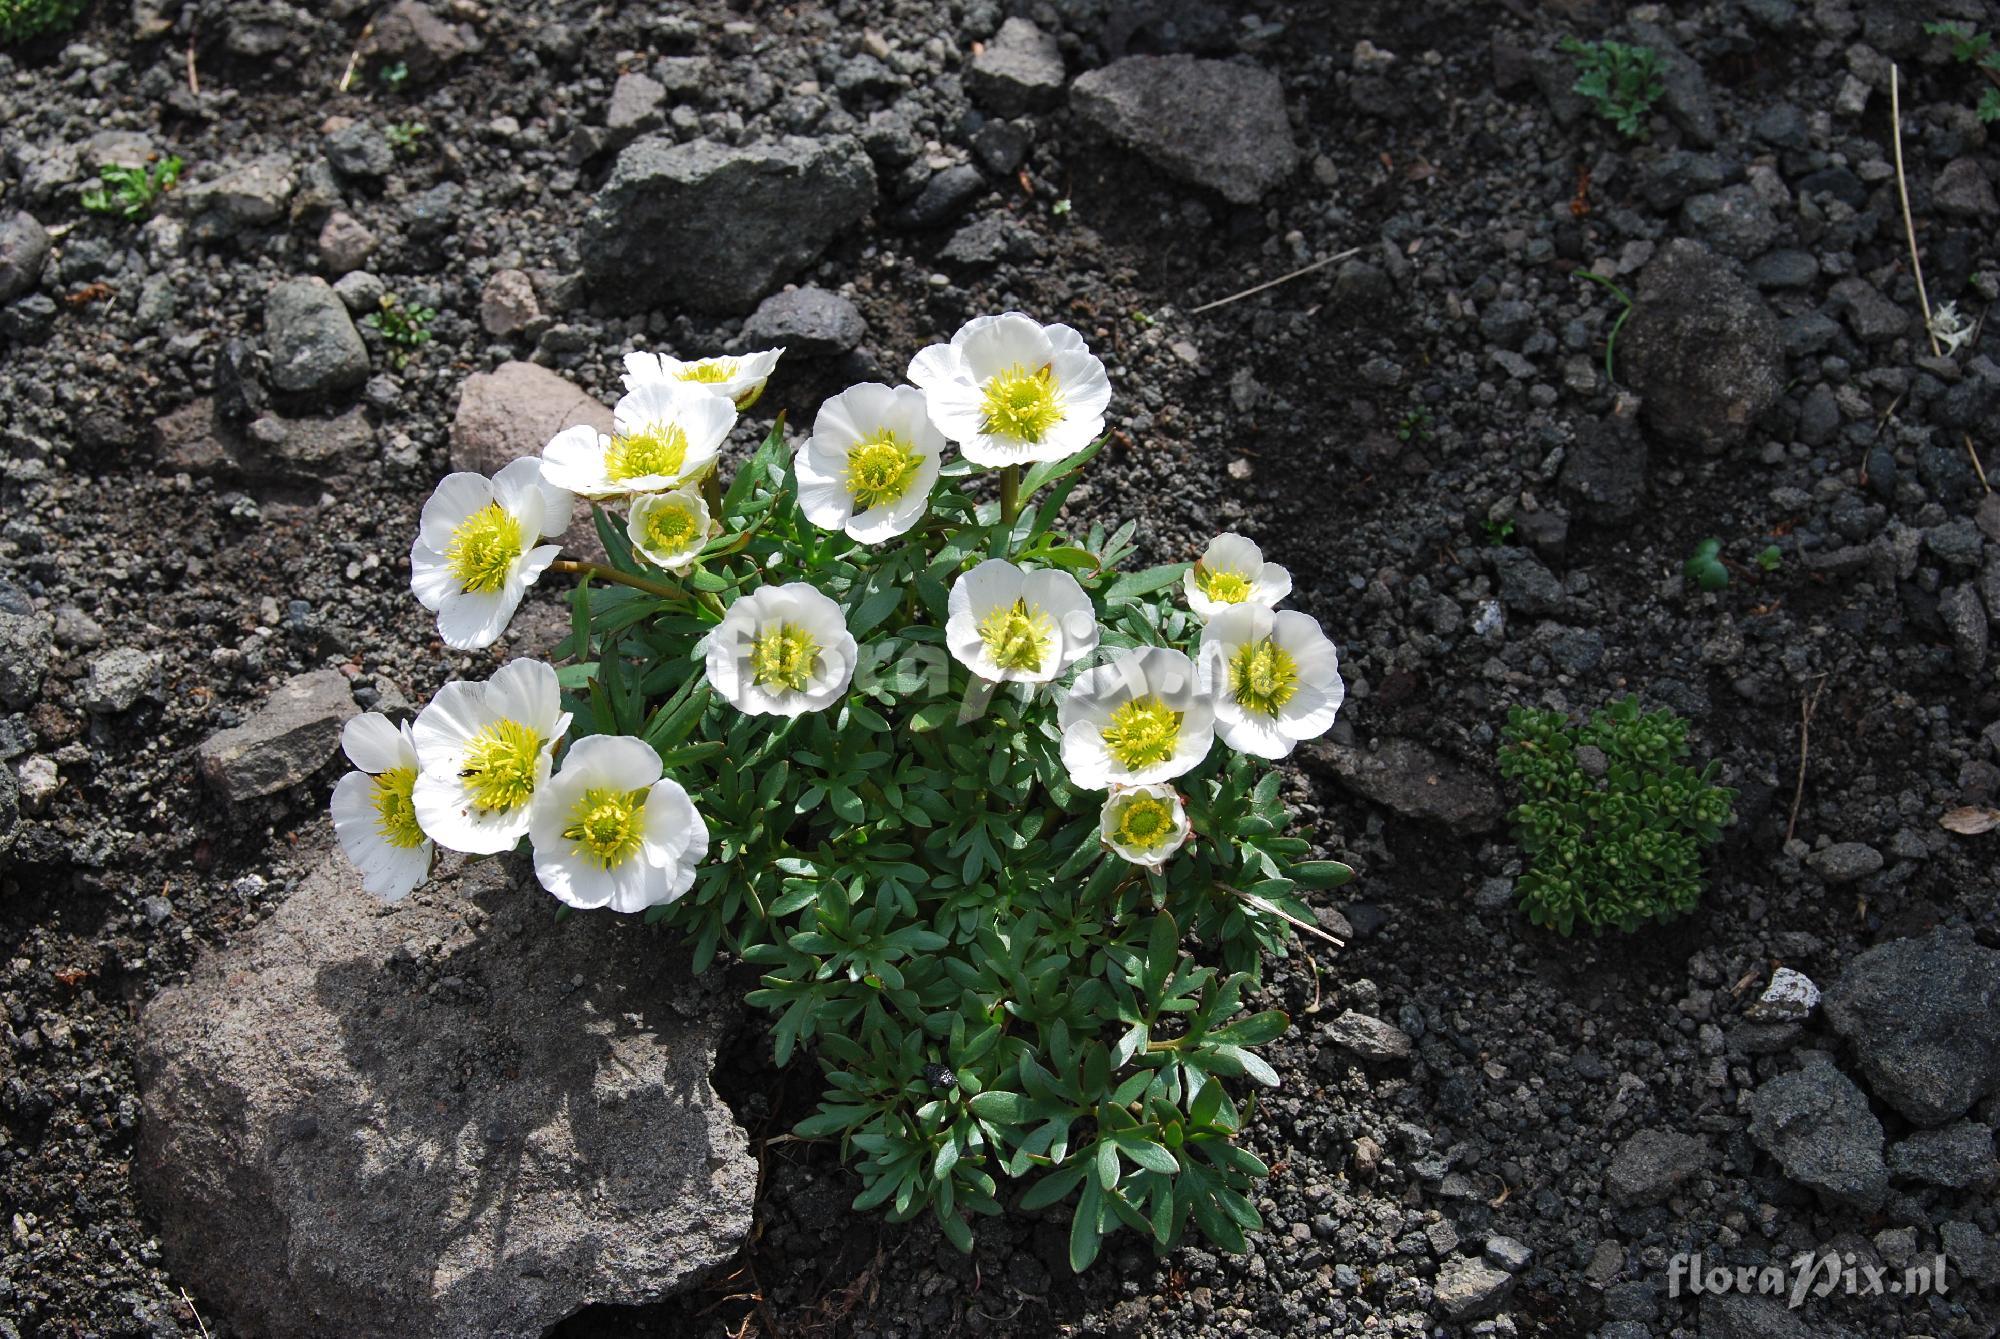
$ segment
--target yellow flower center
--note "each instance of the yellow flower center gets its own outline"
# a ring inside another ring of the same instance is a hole
[[[1246,643],[1237,649],[1228,663],[1229,687],[1239,705],[1258,715],[1273,716],[1295,695],[1299,682],[1298,666],[1292,656],[1270,638],[1256,642]]]
[[[737,371],[737,362],[732,359],[707,359],[685,365],[675,374],[677,380],[707,384],[723,383],[733,378]]]
[[[1252,582],[1245,574],[1235,571],[1207,568],[1197,563],[1196,570],[1196,584],[1204,596],[1213,602],[1233,604],[1240,603],[1249,598],[1252,588]]]
[[[654,508],[647,513],[644,530],[649,546],[663,553],[678,554],[690,547],[699,537],[699,517],[692,507],[681,503],[670,502]]]
[[[561,836],[573,843],[575,853],[606,869],[622,863],[637,852],[642,842],[645,790],[625,792],[604,788],[586,790],[576,803]]]
[[[922,464],[920,455],[893,432],[885,429],[852,447],[849,452],[846,485],[855,500],[857,510],[865,511],[900,500],[907,492]]]
[[[1053,635],[1053,621],[1038,608],[1031,609],[1023,599],[1018,599],[1009,606],[996,609],[978,624],[979,636],[998,667],[1009,670],[1039,671],[1048,654]]]
[[[992,435],[1008,437],[1027,443],[1038,443],[1064,416],[1062,398],[1047,364],[1034,372],[1017,363],[992,377],[985,385],[983,395],[984,432]]]
[[[808,686],[821,654],[819,644],[805,629],[792,624],[779,623],[758,634],[752,644],[750,657],[754,681],[767,688],[804,691]]]
[[[615,482],[650,476],[678,477],[689,449],[685,432],[675,424],[647,424],[636,432],[614,436],[605,456],[606,477]]]
[[[496,501],[475,511],[455,528],[445,554],[448,570],[467,592],[493,592],[503,587],[515,563],[526,549],[519,520]]]
[[[531,802],[536,788],[539,757],[543,741],[535,731],[516,721],[502,720],[485,727],[469,742],[460,776],[470,790],[475,808],[488,812],[509,812]]]
[[[1178,828],[1170,802],[1145,794],[1136,794],[1123,801],[1115,811],[1114,838],[1118,844],[1135,850],[1149,851],[1165,845],[1172,840]]]
[[[1165,762],[1173,757],[1178,743],[1182,714],[1172,710],[1158,697],[1148,696],[1123,703],[1113,711],[1111,721],[1101,730],[1103,741],[1114,759],[1127,771],[1136,771]]]
[[[427,838],[418,823],[411,795],[418,774],[414,767],[398,767],[375,776],[372,801],[377,814],[378,832],[389,845],[404,849],[412,849],[422,845]]]

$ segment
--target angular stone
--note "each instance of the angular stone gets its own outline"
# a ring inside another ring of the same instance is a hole
[[[1439,1269],[1434,1292],[1438,1308],[1451,1320],[1466,1320],[1494,1313],[1513,1287],[1513,1276],[1477,1257],[1460,1256],[1450,1259]]]
[[[764,300],[743,326],[742,341],[749,348],[784,347],[791,354],[808,357],[833,356],[854,349],[865,335],[868,326],[855,304],[844,296],[814,287],[801,287],[772,295]]]
[[[416,0],[400,0],[374,19],[367,51],[377,64],[404,64],[411,77],[423,82],[442,72],[444,68],[475,47],[469,32],[442,20],[431,7]]]
[[[1888,1162],[1892,1175],[1952,1189],[1973,1189],[1991,1186],[2000,1175],[2000,1164],[1996,1164],[1993,1128],[1973,1121],[1961,1121],[1936,1129],[1920,1129],[1889,1149]]]
[[[322,227],[317,242],[317,251],[324,272],[338,278],[363,268],[378,244],[377,236],[363,224],[345,212],[336,210],[330,213]]]
[[[818,257],[835,236],[866,216],[876,201],[873,169],[857,141],[787,139],[775,145],[734,148],[703,139],[680,145],[664,134],[644,137],[623,150],[585,221],[579,249],[587,279],[621,312],[659,306],[684,306],[715,315],[744,312],[784,279]]]
[[[1952,641],[1955,664],[1963,675],[1976,680],[1983,672],[1990,652],[1989,615],[1974,584],[1968,583],[1947,588],[1939,597],[1938,610]]]
[[[294,676],[279,687],[247,722],[211,735],[197,747],[197,760],[203,779],[229,802],[236,803],[277,792],[308,780],[335,755],[342,726],[358,712],[347,679],[336,670],[320,670]]]
[[[80,696],[81,704],[94,715],[116,715],[132,709],[143,698],[158,697],[161,687],[162,656],[159,652],[127,647],[114,649],[94,658]]]
[[[268,154],[254,159],[210,181],[184,186],[178,195],[183,208],[192,219],[191,232],[197,241],[213,241],[232,236],[245,228],[274,223],[284,218],[296,181],[291,159],[281,154]]]
[[[1850,1043],[1874,1094],[1917,1124],[1940,1125],[1962,1117],[1977,1100],[2000,1090],[2000,953],[1980,946],[1964,933],[1941,928],[1926,935],[1881,944],[1855,958],[1826,992],[1821,1009],[1831,1026]]]
[[[1815,851],[1807,857],[1807,863],[1814,872],[1831,884],[1846,884],[1876,873],[1883,868],[1884,858],[1878,850],[1861,842],[1840,842]]]
[[[966,91],[989,115],[1011,117],[1047,110],[1061,101],[1066,72],[1060,48],[1054,35],[1046,34],[1029,19],[1017,16],[1008,18],[999,31],[968,64],[965,75]]]
[[[1071,105],[1085,128],[1139,153],[1172,176],[1216,192],[1235,204],[1252,204],[1291,175],[1299,159],[1279,79],[1267,70],[1241,63],[1174,56],[1129,56],[1078,77],[1071,88]]]
[[[1347,1009],[1337,1018],[1326,1024],[1322,1031],[1323,1039],[1370,1060],[1408,1059],[1412,1052],[1411,1038],[1400,1029],[1380,1019]]]
[[[1579,518],[1603,525],[1622,525],[1637,515],[1644,501],[1648,451],[1643,437],[1626,419],[1588,420],[1578,426],[1576,438],[1565,455],[1559,476],[1559,490]]]
[[[482,291],[480,313],[481,325],[490,335],[501,336],[515,334],[525,329],[542,314],[530,275],[518,269],[505,269],[496,272],[488,279]]]
[[[353,121],[327,135],[324,142],[327,159],[342,176],[370,179],[377,179],[388,176],[395,167],[395,152],[387,136],[381,128],[367,121]]]
[[[1869,1211],[1880,1207],[1887,1193],[1888,1170],[1883,1157],[1883,1130],[1861,1091],[1823,1052],[1807,1052],[1804,1067],[1764,1082],[1747,1099],[1750,1138],[1778,1161],[1789,1178],[1828,1197]]]
[[[1484,777],[1408,738],[1392,738],[1381,741],[1373,752],[1320,740],[1308,742],[1300,751],[1301,761],[1311,770],[1330,774],[1352,791],[1403,816],[1440,822],[1456,835],[1473,835],[1494,830],[1500,823],[1504,809],[1496,788]]]
[[[366,380],[369,370],[369,356],[345,304],[324,279],[309,277],[282,282],[272,289],[265,306],[265,326],[271,383],[284,392],[321,393],[356,386]]]
[[[1981,219],[2000,214],[2000,199],[1996,199],[1995,189],[1976,158],[1962,157],[1951,160],[1941,171],[1932,186],[1933,203],[1940,212],[1955,217]]]
[[[1843,316],[1857,339],[1871,345],[1892,342],[1910,327],[1911,316],[1866,279],[1857,276],[1840,280],[1829,291],[1830,305]]]
[[[1605,1191],[1614,1204],[1629,1207],[1659,1204],[1678,1190],[1682,1185],[1708,1168],[1713,1158],[1709,1146],[1699,1138],[1672,1131],[1642,1130],[1629,1137],[1619,1148],[1605,1174]]]
[[[1678,238],[1661,249],[1642,274],[1635,305],[1617,346],[1618,368],[1644,396],[1645,421],[1664,438],[1716,452],[1745,440],[1758,418],[1780,399],[1787,375],[1779,325],[1768,306],[1731,266],[1699,243]]]
[[[453,469],[491,475],[521,456],[537,454],[562,429],[586,423],[607,434],[614,427],[612,410],[555,372],[535,364],[517,361],[502,364],[491,373],[475,373],[463,383],[451,433],[450,460]]]
[[[0,705],[12,710],[21,710],[33,704],[39,696],[43,677],[54,652],[53,619],[37,609],[27,595],[0,575]]]
[[[136,1170],[171,1268],[243,1330],[278,1339],[531,1339],[585,1305],[655,1302],[728,1258],[747,1235],[758,1172],[745,1136],[711,1086],[709,1073],[730,1012],[710,978],[693,978],[638,919],[587,913],[555,926],[548,899],[514,858],[466,863],[390,911],[368,897],[340,856],[333,852],[269,920],[197,965],[188,984],[162,991],[142,1013],[136,1062],[145,1110]]]
[[[1681,226],[1723,254],[1745,261],[1751,260],[1767,251],[1780,233],[1780,225],[1770,208],[1749,184],[1737,184],[1716,192],[1699,194],[1686,201],[1681,210]]]
[[[629,72],[619,76],[613,88],[606,110],[605,125],[614,145],[626,144],[641,134],[658,128],[664,121],[664,108],[667,92],[663,85],[643,73]]]
[[[15,297],[34,288],[39,281],[50,252],[50,240],[47,233],[33,216],[23,211],[0,217],[0,304],[12,301]]]

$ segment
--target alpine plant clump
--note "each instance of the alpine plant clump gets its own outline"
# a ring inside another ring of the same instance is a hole
[[[911,386],[857,385],[827,400],[800,441],[778,420],[725,488],[717,461],[740,412],[754,404],[782,351],[689,361],[635,352],[610,434],[578,426],[493,476],[450,474],[426,505],[412,551],[412,588],[453,648],[490,647],[530,586],[550,572],[576,577],[570,634],[547,662],[513,659],[482,683],[450,683],[405,727],[371,714],[347,727],[351,772],[334,792],[335,832],[372,893],[395,902],[428,877],[435,847],[477,856],[526,849],[541,885],[568,908],[640,913],[690,940],[697,970],[725,951],[757,965],[780,1064],[805,1051],[821,1066],[826,1090],[797,1135],[836,1140],[861,1180],[855,1204],[903,1221],[928,1212],[962,1250],[977,1216],[1066,1205],[1072,1266],[1088,1267],[1104,1233],[1126,1225],[1166,1250],[1194,1227],[1230,1251],[1261,1223],[1249,1194],[1268,1169],[1240,1143],[1255,1086],[1279,1081],[1255,1049],[1285,1032],[1285,1015],[1245,1010],[1263,958],[1313,922],[1302,890],[1341,885],[1352,873],[1291,834],[1272,761],[1329,728],[1344,697],[1335,648],[1310,616],[1283,608],[1292,578],[1242,535],[1219,535],[1198,560],[1123,572],[1135,526],[1066,534],[1056,520],[1102,440],[1110,383],[1078,332],[1011,313],[979,318],[911,362]],[[557,540],[580,505],[589,507],[609,563],[562,560]]]

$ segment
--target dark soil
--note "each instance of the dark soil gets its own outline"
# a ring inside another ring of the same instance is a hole
[[[1530,927],[1506,896],[1521,856],[1502,834],[1459,831],[1365,801],[1304,750],[1289,795],[1325,849],[1361,872],[1327,916],[1352,924],[1348,948],[1302,947],[1268,969],[1268,1001],[1295,1018],[1249,1144],[1276,1169],[1259,1203],[1268,1227],[1241,1258],[1191,1246],[1160,1259],[1126,1233],[1078,1280],[1053,1219],[984,1222],[975,1254],[846,1208],[857,1188],[832,1149],[781,1138],[816,1096],[810,1067],[773,1071],[762,1020],[746,1017],[716,1081],[762,1150],[758,1230],[732,1273],[653,1308],[582,1313],[562,1336],[1552,1334],[1749,1334],[1729,1309],[1666,1295],[1670,1256],[1756,1264],[1828,1247],[1880,1260],[1898,1228],[1927,1256],[1947,1221],[2000,1232],[1991,1194],[1899,1183],[1876,1213],[1819,1202],[1748,1139],[1741,1100],[1806,1047],[1839,1048],[1817,1019],[1776,1055],[1747,1051],[1735,1025],[1779,962],[1827,984],[1866,946],[1955,921],[2000,945],[1999,838],[1948,835],[1938,816],[2000,791],[2000,682],[1951,597],[1971,585],[2000,618],[2000,518],[1966,451],[1994,458],[2000,333],[1937,360],[1924,340],[1891,166],[1886,61],[1901,62],[1904,153],[1930,298],[1978,319],[2000,291],[1992,186],[2000,160],[1971,109],[1983,82],[1919,31],[1928,11],[1872,0],[1729,0],[1643,7],[1473,2],[1209,5],[1200,0],[606,6],[538,0],[438,6],[480,42],[436,77],[387,82],[371,60],[338,92],[367,7],[103,0],[76,33],[0,56],[0,208],[61,232],[41,284],[0,314],[0,596],[54,619],[56,646],[35,701],[0,719],[0,756],[25,782],[53,767],[61,782],[0,853],[0,1335],[192,1335],[233,1332],[165,1271],[129,1169],[140,1106],[130,1059],[138,1005],[282,900],[321,841],[332,765],[309,785],[231,812],[196,776],[192,750],[298,671],[340,667],[363,703],[412,701],[506,657],[446,652],[407,589],[407,537],[446,456],[456,392],[469,373],[532,357],[609,401],[625,348],[722,349],[740,323],[595,304],[576,281],[578,225],[611,161],[601,131],[612,81],[663,56],[711,59],[667,122],[680,138],[852,133],[894,110],[920,147],[913,164],[878,163],[884,220],[978,130],[960,67],[1016,9],[1060,37],[1072,76],[1130,51],[1245,59],[1281,75],[1304,159],[1289,185],[1239,208],[1094,141],[1066,110],[1032,116],[1027,162],[930,231],[864,225],[796,280],[850,295],[870,329],[851,355],[786,361],[743,437],[857,379],[898,376],[909,355],[979,312],[1018,308],[1081,328],[1112,373],[1114,438],[1071,505],[1078,521],[1137,519],[1148,560],[1186,559],[1221,528],[1254,535],[1340,646],[1349,695],[1334,742],[1411,738],[1497,785],[1493,749],[1510,704],[1588,709],[1629,691],[1681,712],[1742,794],[1697,915],[1626,937],[1562,939]],[[1782,395],[1714,454],[1663,439],[1603,366],[1617,303],[1584,268],[1632,290],[1646,259],[1673,238],[1810,259],[1797,283],[1758,282],[1787,339]],[[333,208],[379,235],[368,269],[392,292],[438,309],[431,342],[400,369],[375,336],[367,386],[305,401],[263,387],[256,356],[267,289],[318,269],[316,238]],[[265,152],[290,157],[300,180],[283,216],[209,243],[173,201],[144,225],[86,214],[77,196],[110,129],[188,161],[186,189]],[[1562,33],[1620,36],[1659,22],[1706,81],[1634,144],[1526,72]],[[182,452],[155,424],[204,397],[299,418],[366,406],[374,452],[305,470],[246,468]],[[1940,1298],[1813,1298],[1795,1333],[1985,1336],[2000,1330],[1999,1263]],[[1663,1203],[1621,1208],[1602,1187],[1613,1154],[1643,1129],[1698,1135],[1714,1158]],[[1564,488],[1564,463],[1580,434],[1604,423],[1647,440],[1642,496],[1628,517]],[[1434,1299],[1439,1267],[1495,1236],[1532,1250],[1494,1320],[1448,1320]],[[324,163],[328,117],[427,127],[384,177],[340,176]],[[481,292],[506,268],[535,272],[545,316],[507,337],[481,329]],[[1323,1036],[1345,1009],[1394,1022],[1415,1042],[1409,1062],[1365,1063]],[[90,702],[93,666],[126,647],[159,656],[159,677],[123,708]],[[1748,183],[1776,227],[1746,246],[1685,197]],[[987,267],[942,258],[958,228],[1004,218],[1015,257]],[[1807,855],[1849,841],[1886,857],[1859,881],[1829,883]],[[1708,536],[1734,565],[1727,590],[1694,590],[1680,564]],[[1197,316],[1193,309],[1351,247],[1355,257]],[[1868,334],[1849,280],[1909,317],[1902,335]],[[1700,156],[1721,180],[1675,198],[1671,154]],[[1989,184],[1983,201],[1939,180],[1960,159]],[[1797,812],[1802,702],[1815,707]]]

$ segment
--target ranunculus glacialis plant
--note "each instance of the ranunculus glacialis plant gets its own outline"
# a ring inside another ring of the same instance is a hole
[[[448,683],[407,725],[368,715],[349,725],[334,828],[369,891],[392,902],[421,887],[439,847],[467,858],[521,852],[549,894],[572,913],[637,913],[689,942],[698,968],[724,952],[757,966],[778,1061],[809,1051],[827,1078],[824,1097],[795,1133],[839,1140],[859,1178],[855,1203],[901,1221],[925,1214],[966,1250],[977,1217],[1066,1204],[1071,1265],[1088,1267],[1105,1233],[1127,1226],[1165,1250],[1193,1229],[1231,1251],[1261,1222],[1250,1196],[1265,1167],[1242,1146],[1241,1087],[1278,1081],[1256,1050],[1288,1026],[1283,1013],[1243,1009],[1265,960],[1313,919],[1307,896],[1352,874],[1291,833],[1272,761],[1330,727],[1343,697],[1334,643],[1293,600],[1293,578],[1243,535],[1219,534],[1196,559],[1127,571],[1135,527],[1068,529],[1064,504],[1103,445],[1111,381],[1079,331],[1008,312],[979,318],[915,356],[906,385],[859,384],[827,400],[802,439],[778,420],[725,480],[729,435],[763,393],[783,351],[683,360],[662,352],[629,353],[612,433],[573,427],[494,476],[449,475],[425,507],[412,552],[412,586],[451,647],[475,650],[497,642],[530,586],[551,573],[573,577],[570,635],[544,659],[515,658],[480,680]],[[562,559],[556,542],[583,498],[609,561]]]

